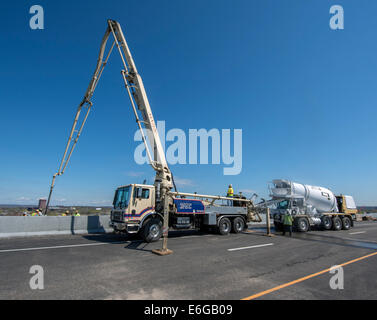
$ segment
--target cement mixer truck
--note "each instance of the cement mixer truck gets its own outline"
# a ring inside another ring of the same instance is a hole
[[[326,188],[301,184],[286,180],[273,180],[273,185],[270,189],[270,196],[273,198],[268,202],[275,207],[270,211],[274,221],[275,229],[278,231],[282,230],[284,214],[288,213],[292,215],[294,231],[305,232],[314,227],[319,227],[325,230],[347,230],[352,227],[357,213],[357,209],[353,196],[343,195],[336,196],[333,192]]]

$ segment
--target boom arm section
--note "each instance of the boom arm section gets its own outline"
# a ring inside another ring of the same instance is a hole
[[[161,197],[173,188],[173,182],[172,175],[168,166],[160,138],[156,126],[152,112],[143,83],[142,79],[138,72],[130,51],[119,23],[113,20],[108,20],[109,27],[113,35],[123,63],[124,69],[122,72],[123,79],[134,111],[135,117],[144,141],[149,159],[152,166],[156,172],[155,184],[160,192],[160,197]],[[154,152],[154,160],[152,160],[143,132],[141,124],[143,122],[146,129],[150,144]],[[139,119],[135,104],[142,115],[143,121]]]
[[[119,23],[113,20],[107,20],[108,26],[101,43],[98,60],[95,70],[85,94],[81,102],[78,107],[70,133],[63,156],[58,170],[53,176],[46,208],[45,215],[47,213],[56,177],[63,174],[68,164],[87,119],[93,104],[91,101],[92,97],[113,49],[116,44],[124,67],[121,73],[123,77],[125,86],[128,93],[138,126],[140,130],[150,164],[156,172],[155,184],[159,191],[160,198],[172,189],[173,183],[172,175],[168,166],[160,138],[157,129],[141,76],[138,73],[130,51]],[[153,160],[145,136],[142,124],[144,124],[150,145],[153,149],[154,158]],[[106,56],[105,53],[110,34],[113,35],[114,40]],[[83,119],[79,125],[80,115],[83,108],[87,108]],[[143,120],[139,118],[138,112],[140,112]]]

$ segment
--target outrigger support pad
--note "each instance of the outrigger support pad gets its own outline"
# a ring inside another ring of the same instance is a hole
[[[152,250],[152,253],[162,256],[168,255],[173,253],[173,251],[169,249],[154,249],[156,250]]]

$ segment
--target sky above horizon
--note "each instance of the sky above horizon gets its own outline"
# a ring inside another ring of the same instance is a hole
[[[0,132],[0,204],[36,204],[39,198],[48,196],[52,176],[57,170],[77,106],[85,92],[97,61],[100,42],[107,27],[106,20],[110,18],[120,22],[139,72],[143,79],[156,121],[165,121],[167,130],[178,128],[188,134],[189,129],[242,129],[242,173],[235,176],[223,176],[224,164],[170,165],[180,191],[223,195],[231,182],[236,193],[241,190],[249,196],[254,192],[268,198],[267,184],[274,179],[286,179],[312,185],[324,186],[336,193],[353,195],[358,205],[377,205],[377,129],[377,83],[376,1],[326,0],[254,0],[224,0],[96,1],[1,1],[0,35],[1,39],[0,100],[1,121]],[[153,183],[154,173],[150,166],[136,164],[134,158],[136,124],[120,73],[121,65],[119,56],[114,52],[93,97],[94,106],[66,173],[57,179],[51,204],[70,205],[111,205],[115,188],[130,183]],[[34,3],[44,7],[44,30],[33,30],[29,28],[30,8]],[[344,30],[333,30],[329,28],[330,7],[336,4],[344,7]]]

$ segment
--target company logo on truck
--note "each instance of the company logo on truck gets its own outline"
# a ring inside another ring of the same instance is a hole
[[[204,213],[204,205],[202,201],[193,199],[174,199],[174,205],[175,203],[177,209],[177,213],[183,213],[188,214],[193,213],[197,214],[198,212],[199,214]]]

